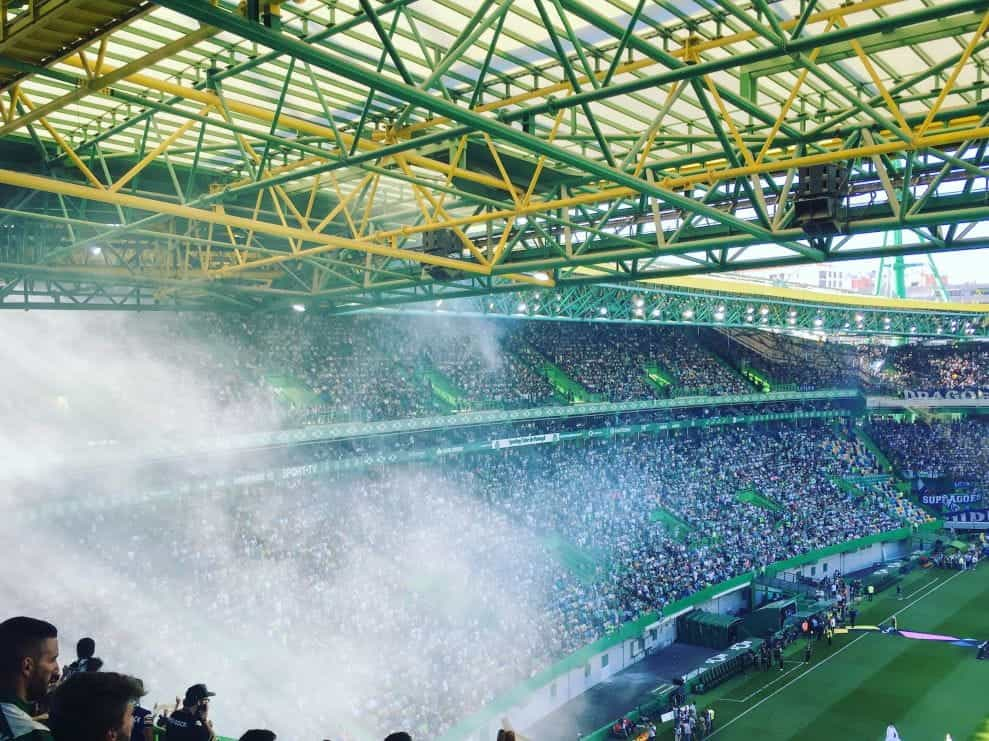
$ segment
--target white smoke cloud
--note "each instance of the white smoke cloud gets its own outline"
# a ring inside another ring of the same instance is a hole
[[[107,446],[121,451],[161,435],[199,438],[238,428],[245,420],[269,419],[269,406],[250,393],[231,396],[240,349],[206,333],[208,343],[185,336],[174,328],[187,318],[34,312],[4,316],[5,340],[0,373],[7,395],[0,424],[4,517],[0,519],[0,538],[14,557],[0,559],[0,588],[6,615],[26,614],[54,621],[60,631],[63,664],[72,661],[76,639],[92,635],[106,668],[141,676],[149,689],[148,703],[170,704],[192,683],[205,682],[217,694],[210,713],[219,734],[236,737],[249,727],[269,727],[285,738],[361,738],[399,729],[376,727],[383,714],[436,730],[441,721],[429,708],[454,698],[466,714],[491,698],[477,687],[531,672],[532,646],[539,641],[548,585],[526,568],[541,558],[537,542],[527,542],[513,524],[435,472],[393,469],[368,476],[376,481],[372,496],[362,475],[313,485],[304,482],[148,499],[145,474],[118,466],[64,475],[57,463]],[[231,371],[220,379],[208,376],[217,361]],[[117,500],[110,506],[97,501],[106,491]],[[184,475],[179,462],[175,482]]]

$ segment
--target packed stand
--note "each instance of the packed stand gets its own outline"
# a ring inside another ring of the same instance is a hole
[[[517,330],[522,340],[530,344],[548,360],[591,393],[606,401],[626,401],[653,398],[659,395],[657,389],[648,383],[643,365],[654,360],[645,334],[624,326],[600,326],[577,323],[554,322],[550,323],[531,323],[522,326]]]
[[[971,343],[955,347],[933,346],[905,346],[889,351],[882,371],[883,377],[901,390],[932,391],[989,391],[989,346],[985,343]]]
[[[366,420],[403,418],[436,413],[429,387],[417,373],[408,340],[394,323],[365,317],[330,318],[305,315],[286,317],[235,318],[227,321],[232,331],[243,332],[244,342],[235,344],[252,348],[252,373],[256,379],[281,374],[302,381],[323,407],[331,411],[334,420]]]
[[[953,422],[914,423],[875,419],[870,422],[869,431],[894,465],[909,478],[948,478],[985,495],[989,495],[989,423],[977,418]]]
[[[286,636],[305,635],[307,656],[317,665],[347,667],[340,675],[311,682],[304,676],[285,678],[283,690],[308,708],[321,708],[325,693],[344,699],[354,686],[367,689],[335,712],[314,710],[306,734],[322,738],[340,715],[371,729],[407,728],[418,738],[433,738],[517,682],[634,618],[753,568],[811,550],[902,525],[900,502],[880,496],[856,500],[831,483],[831,476],[874,473],[875,461],[848,436],[822,424],[727,429],[504,450],[425,463],[376,467],[324,480],[295,480],[238,487],[234,490],[143,498],[86,516],[63,510],[51,519],[84,552],[90,552],[136,584],[154,573],[154,592],[176,605],[196,606],[197,619],[219,636],[235,636],[246,661],[260,645],[283,649]],[[156,627],[156,641],[166,657],[189,641],[179,622],[164,619]],[[777,512],[740,502],[735,493],[753,487],[780,506]],[[667,530],[652,518],[661,508],[686,524],[686,534]],[[223,656],[215,670],[236,673],[238,657]]]
[[[512,408],[537,406],[554,403],[554,390],[537,366],[515,356],[506,348],[503,339],[511,330],[503,323],[438,318],[412,320],[403,329],[408,341],[420,349],[422,360],[449,379],[471,408],[487,407]]]
[[[673,377],[675,393],[718,394],[750,393],[754,390],[743,378],[720,362],[684,331],[653,327],[638,327],[625,324],[603,325],[558,322],[534,322],[519,326],[517,331],[522,338],[589,391],[609,401],[627,401],[654,398],[664,393],[647,379],[646,368],[654,364]]]
[[[829,388],[854,388],[862,385],[864,376],[860,368],[858,348],[836,343],[811,341],[763,332],[747,332],[723,333],[711,330],[704,336],[740,368],[748,366],[775,386],[793,386],[800,390],[815,390]]]

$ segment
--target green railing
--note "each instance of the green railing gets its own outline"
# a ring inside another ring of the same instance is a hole
[[[473,453],[485,453],[534,443],[551,444],[567,441],[595,440],[640,434],[656,434],[667,431],[773,422],[818,419],[836,419],[850,417],[852,412],[846,409],[785,412],[702,418],[610,427],[605,426],[584,430],[510,439],[491,440],[461,445],[405,450],[336,459],[251,472],[230,477],[207,479],[144,492],[143,499],[212,492],[223,488],[343,473],[396,464],[436,461],[445,456]],[[27,515],[30,519],[40,517],[51,507],[67,512],[96,509],[113,504],[118,498],[122,501],[131,500],[133,492],[117,495],[110,493],[100,497],[79,498],[74,496],[63,499],[47,498]]]
[[[390,434],[529,421],[676,409],[738,405],[757,405],[782,402],[849,401],[863,398],[856,389],[834,389],[819,391],[741,394],[716,396],[696,396],[623,402],[599,402],[568,406],[560,405],[507,410],[474,411],[457,414],[372,422],[347,422],[305,426],[284,430],[259,432],[171,442],[159,442],[137,450],[123,446],[96,450],[89,448],[78,452],[88,465],[103,465],[123,461],[133,465],[136,461],[230,452],[268,447],[280,447],[293,445]]]

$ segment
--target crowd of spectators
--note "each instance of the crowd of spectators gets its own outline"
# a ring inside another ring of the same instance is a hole
[[[739,371],[747,365],[776,383],[806,389],[875,385],[894,393],[905,390],[967,390],[985,387],[989,373],[989,350],[981,346],[850,346],[749,333],[745,342],[712,331],[640,325],[481,319],[455,316],[329,316],[305,313],[207,316],[192,321],[186,316],[116,317],[51,340],[59,347],[73,348],[73,353],[52,363],[50,372],[19,373],[15,391],[0,399],[0,413],[39,426],[68,425],[93,441],[130,439],[152,425],[157,435],[187,435],[192,419],[208,430],[265,429],[318,422],[369,421],[437,415],[448,411],[541,406],[569,401],[575,395],[555,386],[547,365],[553,364],[592,398],[618,402],[674,396],[740,394],[757,390]],[[130,401],[127,415],[112,412],[122,396]],[[31,357],[10,357],[13,369],[32,362]],[[25,327],[21,345],[37,334],[39,327]],[[159,405],[161,394],[168,395],[173,404]]]
[[[408,324],[403,330],[415,347],[420,348],[422,361],[450,380],[462,397],[472,408],[485,407],[505,408],[539,406],[553,403],[555,397],[553,389],[537,363],[515,355],[502,342],[513,331],[505,322],[470,320],[454,322],[438,318],[434,319],[419,319]]]
[[[208,379],[208,389],[224,407],[243,403],[251,415],[267,424],[394,419],[437,414],[450,409],[513,408],[559,403],[567,395],[556,392],[544,369],[549,360],[591,394],[610,401],[638,400],[671,395],[749,393],[753,386],[704,347],[699,338],[682,329],[557,322],[513,322],[456,317],[322,316],[303,313],[297,315],[217,316],[191,326],[181,318],[161,317],[152,329],[140,328],[164,364],[189,367],[199,377]],[[646,369],[655,366],[671,383],[665,390],[647,380]]]
[[[972,343],[955,347],[933,346],[905,346],[893,349],[888,354],[882,371],[884,378],[901,389],[924,391],[962,391],[989,390],[989,346],[985,343]]]
[[[989,423],[977,417],[957,421],[907,422],[875,419],[870,422],[870,432],[892,463],[908,478],[949,478],[953,484],[966,486],[985,495],[989,495]]]
[[[520,325],[518,331],[521,338],[588,390],[611,402],[653,398],[664,395],[660,388],[647,380],[646,367],[656,366],[672,381],[671,385],[678,393],[719,394],[751,393],[754,389],[743,378],[705,349],[688,330],[622,324],[610,325],[558,322],[533,322]]]
[[[862,380],[857,361],[857,353],[854,347],[808,340],[803,340],[762,332],[748,332],[729,339],[723,338],[714,345],[721,348],[739,369],[750,368],[776,388],[780,386],[791,386],[801,390],[815,390],[829,388],[852,388],[860,386]]]
[[[129,579],[139,581],[152,571],[155,593],[176,604],[195,605],[205,626],[249,644],[281,646],[286,636],[306,635],[309,660],[341,671],[314,686],[303,677],[285,676],[283,689],[313,711],[309,732],[324,738],[340,719],[325,709],[325,694],[353,698],[342,711],[352,722],[377,730],[407,728],[418,738],[434,738],[520,680],[638,616],[741,573],[796,554],[924,519],[893,490],[856,499],[831,482],[833,477],[874,473],[876,463],[846,430],[810,423],[699,430],[670,435],[514,448],[482,454],[444,457],[440,462],[377,467],[333,478],[264,483],[222,491],[116,504],[89,520],[68,512],[53,515],[53,523]],[[166,652],[189,640],[176,623],[163,621],[155,628],[158,645]],[[770,510],[737,499],[741,489],[754,489],[778,506]],[[238,656],[221,656],[213,670],[237,672]],[[682,522],[683,528],[665,527],[655,513],[664,512]],[[125,645],[109,640],[107,652],[125,651]]]

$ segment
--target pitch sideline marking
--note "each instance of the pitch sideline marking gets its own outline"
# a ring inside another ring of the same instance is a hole
[[[863,633],[862,635],[852,640],[846,645],[814,665],[755,704],[715,730],[708,737],[714,736],[757,708],[802,678],[866,637],[870,633]],[[904,611],[947,584],[965,571],[959,571],[905,606],[890,615],[887,619]],[[914,594],[920,590],[915,590]]]
[[[795,663],[798,665],[791,668],[781,675],[751,693],[744,698],[736,700],[737,699],[721,698],[722,701],[737,703],[745,703],[747,702],[756,695],[764,691],[775,683],[784,679],[802,666],[804,662],[795,662],[787,661],[784,663]]]
[[[785,663],[792,663],[797,665],[775,679],[752,692],[744,698],[740,699],[720,698],[723,701],[737,703],[745,703],[764,691],[777,682],[785,678],[791,674],[806,662],[790,660],[786,660]],[[923,591],[932,589],[937,583],[941,581],[942,577],[938,576],[906,595],[903,599],[907,599]]]

